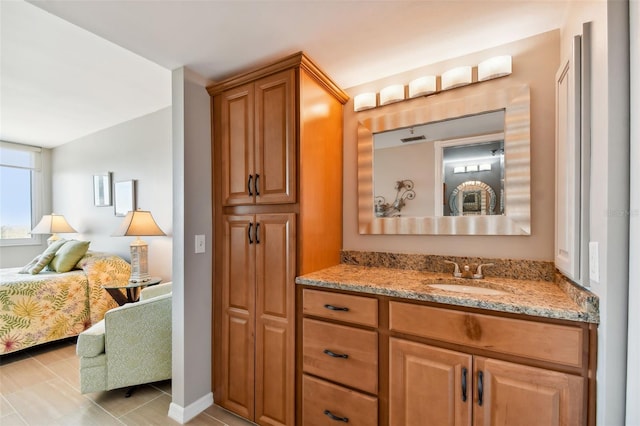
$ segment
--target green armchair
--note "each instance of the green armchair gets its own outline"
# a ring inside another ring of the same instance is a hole
[[[171,289],[172,283],[166,283],[142,289],[139,302],[127,304],[107,311],[103,320],[78,335],[76,352],[80,359],[80,384],[81,394],[134,386],[141,384],[164,380],[171,378],[172,368],[171,350],[172,346]]]

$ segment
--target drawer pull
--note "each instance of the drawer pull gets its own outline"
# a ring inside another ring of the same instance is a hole
[[[340,417],[335,415],[328,410],[325,410],[324,413],[327,416],[331,419],[337,421],[339,421],[347,423],[349,422],[349,419],[346,417]]]
[[[339,307],[328,304],[326,304],[323,306],[327,309],[335,311],[345,311],[345,312],[349,311],[349,308],[347,307]]]
[[[483,401],[483,372],[479,370],[478,375],[478,405],[482,407]]]
[[[323,352],[328,355],[335,358],[342,358],[346,359],[348,358],[348,354],[343,354],[335,353],[328,349],[325,349]]]
[[[463,366],[462,371],[462,401],[465,402],[467,401],[467,368]]]

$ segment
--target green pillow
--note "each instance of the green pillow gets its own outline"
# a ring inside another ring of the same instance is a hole
[[[47,248],[39,257],[37,262],[33,265],[27,265],[24,269],[29,267],[28,272],[34,275],[40,273],[45,266],[49,264],[59,250],[68,240],[61,239],[54,242],[50,245]]]
[[[84,241],[70,240],[65,243],[57,252],[49,264],[49,267],[55,271],[60,273],[72,270],[81,258],[85,255],[88,250],[90,243],[89,241]]]

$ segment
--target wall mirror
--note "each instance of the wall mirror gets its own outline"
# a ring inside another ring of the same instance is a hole
[[[384,108],[360,114],[358,126],[358,168],[359,230],[361,234],[502,235],[530,235],[530,110],[528,85],[514,87],[488,91],[458,98],[434,97],[422,98],[418,106],[412,101],[396,106],[394,110],[383,113]]]

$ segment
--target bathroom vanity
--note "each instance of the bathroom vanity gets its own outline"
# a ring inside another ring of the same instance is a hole
[[[298,294],[298,423],[306,426],[347,423],[362,425],[500,425],[519,424],[578,425],[595,424],[595,383],[597,300],[592,294],[570,284],[539,280],[521,280],[491,277],[480,280],[456,278],[447,273],[342,264],[297,278]]]

